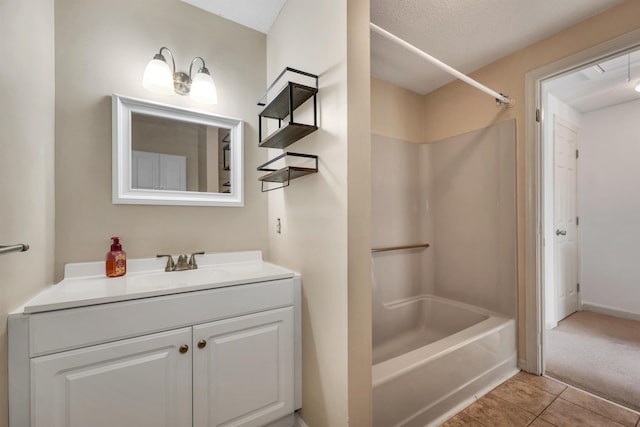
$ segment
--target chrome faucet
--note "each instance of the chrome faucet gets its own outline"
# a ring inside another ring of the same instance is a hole
[[[198,267],[195,256],[198,255],[204,255],[204,251],[199,251],[201,252],[192,253],[188,259],[187,254],[179,255],[176,262],[171,255],[165,254],[158,254],[157,257],[167,257],[167,263],[165,268],[165,272],[190,270],[197,269]]]

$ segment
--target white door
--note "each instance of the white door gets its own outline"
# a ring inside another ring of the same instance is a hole
[[[554,117],[554,261],[554,280],[556,311],[556,320],[558,321],[578,310],[578,271],[577,220],[577,212],[576,208],[577,200],[577,130]]]
[[[191,327],[35,358],[31,360],[32,383],[32,427],[139,427],[143,426],[166,427],[192,427],[192,348],[185,349],[180,346],[191,344]]]
[[[193,333],[194,359],[193,399],[194,427],[237,426],[261,426],[292,413],[294,409],[293,393],[294,383],[293,348],[293,307],[280,309],[194,326]]]

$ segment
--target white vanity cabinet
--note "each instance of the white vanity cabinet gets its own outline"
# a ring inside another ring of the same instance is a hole
[[[194,350],[193,354],[194,372],[199,373],[193,377],[193,425],[199,427],[227,426],[261,426],[293,412],[294,371],[293,366],[293,307],[279,309],[196,326],[193,329]]]
[[[163,427],[191,427],[192,411],[192,358],[189,352],[181,353],[180,349],[183,345],[191,343],[191,328],[183,328],[173,331],[161,333],[34,358],[31,361],[32,391],[32,415],[31,426],[36,427],[67,426],[72,427],[152,426]]]
[[[127,295],[106,303],[90,304],[91,299],[82,302],[51,304],[54,298],[42,299],[9,317],[9,401],[11,427],[206,427],[229,426],[258,427],[291,427],[294,422],[294,411],[300,408],[300,276],[283,268],[275,274],[259,275],[256,263],[246,283],[241,283],[230,268],[225,270],[228,281],[196,286],[183,293],[163,286],[164,291],[149,297]],[[192,276],[166,272],[168,278],[201,277],[206,271]],[[112,282],[108,285],[126,287],[128,282]],[[268,265],[267,269],[272,273],[279,267]],[[129,278],[134,287],[136,280]]]

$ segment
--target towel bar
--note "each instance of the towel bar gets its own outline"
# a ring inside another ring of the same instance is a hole
[[[372,253],[391,251],[401,250],[408,249],[427,248],[431,245],[427,244],[414,244],[416,245],[395,246],[391,247],[373,248],[371,250]]]
[[[29,246],[26,244],[17,244],[15,245],[0,245],[0,255],[1,255],[13,252],[23,252],[28,250]]]

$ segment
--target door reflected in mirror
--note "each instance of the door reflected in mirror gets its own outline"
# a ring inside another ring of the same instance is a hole
[[[243,206],[243,124],[241,120],[154,102],[113,95],[113,202],[120,204],[194,205],[217,206]]]
[[[133,113],[131,134],[132,142],[132,189],[141,189],[225,193],[231,193],[230,168],[231,149],[229,129],[201,124],[181,121],[137,113]]]

